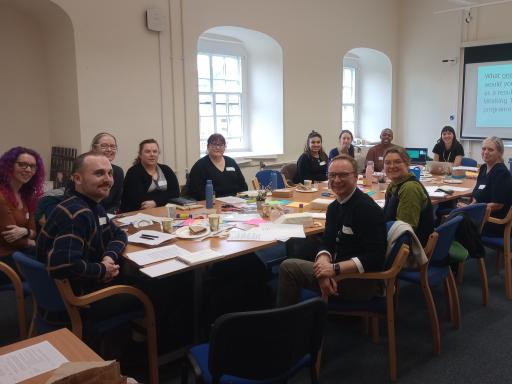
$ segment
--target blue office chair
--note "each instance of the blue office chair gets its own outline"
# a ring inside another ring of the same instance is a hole
[[[278,189],[285,188],[286,185],[284,177],[280,171],[276,170],[270,170],[261,170],[257,172],[255,176],[259,184],[259,189],[263,189],[269,187],[272,189]],[[277,186],[272,186],[272,173],[277,173]]]
[[[12,283],[2,284],[0,286],[0,291],[14,291],[16,299],[16,303],[18,316],[18,324],[20,339],[26,339],[27,337],[26,321],[25,310],[25,298],[30,295],[30,290],[28,285],[26,282],[22,282],[16,271],[7,264],[3,262],[0,262],[0,273],[3,272]]]
[[[476,203],[452,210],[450,214],[447,218],[447,220],[460,215],[464,215],[470,219],[475,224],[478,229],[478,233],[481,234],[483,227],[487,220],[490,214],[490,210],[485,203]],[[485,258],[478,258],[480,275],[482,288],[482,304],[487,306],[489,293],[488,285],[488,281],[485,263]],[[462,284],[464,272],[465,260],[458,261],[457,280],[458,285]],[[449,252],[451,258],[454,251],[452,246]]]
[[[144,311],[138,311],[123,313],[108,319],[93,323],[90,332],[96,334],[102,334],[123,324],[136,320],[146,328],[147,336],[149,371],[150,382],[154,384],[158,383],[158,367],[155,322],[153,306],[148,297],[140,290],[131,286],[119,285],[109,287],[81,296],[75,296],[68,280],[55,280],[50,277],[44,264],[27,256],[21,252],[14,252],[13,257],[20,271],[27,281],[34,296],[37,307],[35,314],[35,323],[38,333],[46,333],[64,327],[70,327],[75,335],[81,339],[83,335],[83,326],[79,308],[84,308],[97,301],[119,294],[126,294],[135,296],[142,304]]]
[[[411,241],[411,234],[405,233],[397,239],[387,257],[382,272],[372,272],[349,274],[343,274],[337,277],[336,280],[351,279],[357,279],[383,281],[386,287],[386,297],[379,296],[367,301],[344,301],[334,296],[328,298],[328,309],[329,313],[362,317],[367,325],[368,319],[371,319],[372,340],[376,343],[379,337],[379,319],[387,319],[388,345],[389,372],[391,381],[397,381],[397,375],[396,340],[395,327],[395,298],[398,291],[395,288],[396,277],[406,262],[409,255],[409,245]],[[320,295],[316,292],[304,289],[301,292],[301,299],[304,300]],[[387,222],[388,231],[392,227],[393,222]]]
[[[322,341],[326,317],[326,304],[319,298],[310,300],[286,307],[261,311],[230,313],[219,317],[215,322],[212,329],[209,343],[196,346],[189,351],[188,356],[197,378],[202,378],[204,383],[231,383],[242,384],[283,383],[301,368],[310,365],[311,383],[318,383],[315,364]],[[184,366],[182,373],[182,383],[188,383],[188,367]]]
[[[463,157],[461,161],[461,166],[476,167],[477,167],[477,161],[471,158],[465,157]]]
[[[512,219],[512,207],[504,219],[498,219],[491,216],[488,218],[488,222],[496,224],[503,225],[503,236],[494,236],[486,234],[482,234],[482,242],[485,246],[496,250],[497,264],[497,268],[499,271],[499,261],[502,257],[504,259],[505,279],[505,290],[507,299],[512,299],[512,269],[511,262],[512,264],[511,241]]]
[[[454,329],[460,328],[460,307],[457,288],[455,282],[449,263],[449,250],[454,238],[458,226],[463,219],[461,216],[457,216],[437,227],[434,233],[430,236],[425,249],[429,262],[424,265],[419,270],[402,270],[398,275],[398,279],[413,283],[420,285],[425,298],[430,319],[433,341],[434,353],[440,354],[440,335],[438,318],[430,287],[444,283],[447,288],[448,303],[450,310],[450,316]]]

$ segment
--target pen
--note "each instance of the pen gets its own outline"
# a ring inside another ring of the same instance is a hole
[[[153,239],[157,239],[158,237],[159,236],[144,234],[143,234],[139,236],[141,237],[141,238],[153,240]]]

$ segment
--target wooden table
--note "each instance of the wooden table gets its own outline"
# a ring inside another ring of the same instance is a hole
[[[62,329],[41,335],[28,339],[5,346],[0,348],[0,356],[44,341],[48,341],[70,361],[102,361],[104,360],[78,338],[70,331],[66,328],[62,328]],[[29,384],[44,383],[52,374],[53,370],[20,382],[24,384]]]

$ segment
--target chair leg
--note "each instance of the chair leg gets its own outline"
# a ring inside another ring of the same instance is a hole
[[[452,295],[452,314],[453,312],[452,321],[453,326],[456,330],[460,328],[460,304],[458,292],[454,277],[450,268],[449,273],[447,278],[448,282],[449,289],[451,289]]]
[[[319,350],[317,354],[316,361],[313,362],[314,366],[314,368],[316,375],[317,380],[318,378],[320,373],[321,363],[322,354],[323,346],[323,339],[321,344]]]
[[[429,315],[431,326],[431,330],[433,341],[433,350],[436,355],[440,355],[440,337],[439,322],[435,305],[429,285],[425,278],[421,278],[421,288],[426,301],[427,308]]]
[[[503,254],[504,265],[505,273],[505,284],[506,296],[508,299],[512,299],[512,268],[510,254],[510,250],[506,250]]]
[[[146,317],[147,337],[148,362],[149,368],[149,378],[151,384],[159,384],[158,359],[158,355],[156,331],[156,325],[155,327],[154,316],[151,320]]]
[[[482,288],[482,304],[487,307],[489,296],[489,292],[488,281],[485,263],[485,259],[484,258],[480,258],[478,262]]]
[[[16,288],[15,291],[17,308],[18,316],[18,322],[20,339],[23,340],[27,338],[26,320],[25,307],[25,303],[23,290]]]
[[[448,279],[446,278],[443,283],[445,293],[447,300],[447,313],[449,318],[452,322],[454,321],[453,306],[453,302],[452,291],[448,283]]]
[[[496,257],[495,261],[496,269],[496,274],[499,274],[501,266],[501,250],[496,250]]]
[[[390,379],[393,383],[397,381],[397,367],[396,344],[396,338],[394,316],[395,316],[393,303],[392,299],[387,299],[387,321],[388,343],[388,352]]]
[[[379,342],[379,318],[376,316],[372,317],[371,318],[371,335],[372,341],[374,344],[378,344]]]
[[[465,265],[465,261],[461,261],[458,263],[457,274],[457,284],[460,285],[461,285],[463,281],[464,269]]]

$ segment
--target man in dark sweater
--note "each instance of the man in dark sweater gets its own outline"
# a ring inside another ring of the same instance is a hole
[[[277,306],[286,306],[298,302],[301,288],[320,291],[323,296],[339,295],[344,300],[366,300],[379,293],[379,287],[375,282],[363,280],[344,280],[337,284],[333,277],[340,274],[349,273],[380,271],[383,267],[387,241],[386,227],[382,210],[369,196],[357,189],[357,165],[354,159],[346,155],[340,155],[332,160],[328,171],[329,185],[338,198],[328,206],[326,218],[326,224],[321,247],[314,263],[309,261],[294,259],[285,260],[280,267],[279,284],[277,302]]]
[[[40,261],[45,262],[52,277],[59,278],[69,278],[76,294],[85,294],[100,288],[119,274],[119,261],[127,242],[127,235],[107,218],[104,208],[98,203],[108,196],[113,183],[112,167],[108,159],[102,154],[89,152],[78,156],[73,165],[72,176],[75,187],[70,196],[56,206],[50,215],[37,240],[37,256]]]

